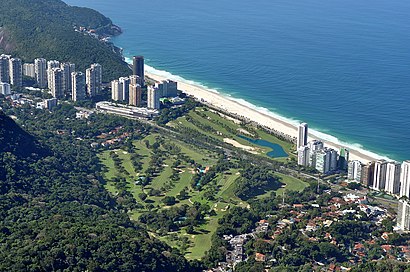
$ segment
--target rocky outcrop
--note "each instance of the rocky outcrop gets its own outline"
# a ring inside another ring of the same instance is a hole
[[[8,33],[4,27],[0,27],[0,51],[7,53],[8,53],[12,52],[15,48],[15,44],[12,42]]]

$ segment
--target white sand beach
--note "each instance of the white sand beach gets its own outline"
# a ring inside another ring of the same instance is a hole
[[[292,137],[297,137],[297,127],[290,123],[280,119],[260,112],[252,108],[248,107],[233,100],[228,97],[218,93],[210,91],[204,88],[194,85],[179,81],[178,82],[178,89],[191,96],[195,97],[200,101],[236,115],[247,118],[251,121],[253,121]],[[365,154],[362,152],[349,146],[343,146],[339,144],[321,139],[319,136],[309,133],[309,140],[316,139],[321,140],[326,144],[324,145],[339,151],[341,147],[345,147],[350,150],[350,160],[359,160],[363,163],[365,163],[379,159],[376,155]],[[156,81],[160,81],[168,79],[168,78],[151,73],[146,72],[146,76]]]

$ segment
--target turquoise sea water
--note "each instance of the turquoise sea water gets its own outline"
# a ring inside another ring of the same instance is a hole
[[[347,143],[398,160],[410,159],[410,15],[410,1],[394,0],[304,0],[300,1],[278,0],[211,0],[207,1],[191,0],[177,0],[173,1],[157,0],[144,1],[116,0],[67,0],[67,4],[91,7],[110,17],[115,23],[123,28],[124,33],[112,41],[123,49],[126,57],[138,54],[145,55],[147,65],[155,68],[157,73],[169,72],[252,104],[265,112],[270,111],[293,120],[309,122],[310,127],[323,133],[325,138]]]

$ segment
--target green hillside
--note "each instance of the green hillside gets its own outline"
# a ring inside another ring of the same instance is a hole
[[[9,152],[15,155],[22,157],[27,157],[34,154],[38,155],[43,154],[48,152],[41,148],[39,144],[34,140],[36,139],[27,133],[17,125],[11,118],[7,117],[4,113],[0,111],[0,152]]]
[[[195,271],[182,256],[160,241],[151,237],[137,224],[131,221],[121,205],[110,197],[99,182],[101,178],[98,174],[100,170],[98,160],[88,144],[79,142],[74,144],[69,136],[61,136],[44,131],[45,136],[34,137],[26,132],[5,115],[0,114],[0,266],[0,271]],[[54,127],[62,122],[47,119],[45,114],[38,122]],[[114,127],[124,123],[122,119],[113,118],[106,121]],[[42,130],[37,128],[38,135],[43,135]]]
[[[39,57],[75,63],[79,70],[84,70],[92,63],[97,62],[103,65],[103,73],[104,81],[108,81],[123,75],[129,74],[129,69],[121,56],[115,53],[111,47],[86,34],[74,31],[74,26],[82,26],[95,30],[100,34],[117,34],[118,30],[112,23],[110,19],[91,9],[70,6],[59,0],[0,0],[1,11],[0,16],[0,52],[15,55],[23,59],[23,61],[30,62]]]

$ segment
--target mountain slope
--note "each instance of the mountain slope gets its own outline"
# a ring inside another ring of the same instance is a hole
[[[17,156],[22,157],[26,157],[30,156],[34,154],[40,155],[41,154],[47,153],[46,150],[41,148],[38,142],[35,141],[35,138],[27,133],[16,124],[11,118],[7,117],[4,113],[0,111],[0,152],[9,152]]]
[[[89,145],[81,142],[73,144],[71,135],[63,136],[52,134],[40,139],[28,134],[9,118],[0,113],[0,137],[1,141],[0,160],[0,271],[165,271],[194,271],[185,259],[166,245],[151,237],[137,224],[131,221],[125,211],[102,187],[98,160]],[[46,122],[53,118],[45,114],[36,118],[36,122]],[[113,125],[118,126],[123,120],[113,119]],[[42,147],[38,142],[46,143],[48,147]]]
[[[118,28],[113,25],[110,19],[91,9],[70,6],[59,0],[0,0],[0,7],[2,7],[0,14],[0,51],[20,57],[27,62],[31,62],[36,58],[40,57],[75,63],[79,69],[83,71],[92,63],[97,62],[103,65],[103,72],[104,82],[130,73],[129,68],[120,55],[115,53],[112,46],[107,45],[88,35],[74,31],[74,26],[82,26],[94,29],[101,34],[116,34]]]

